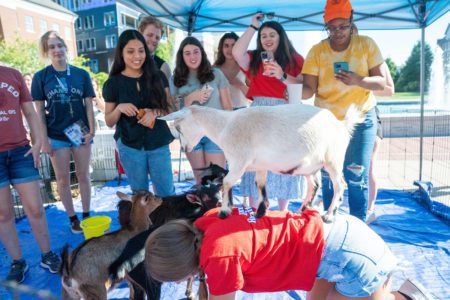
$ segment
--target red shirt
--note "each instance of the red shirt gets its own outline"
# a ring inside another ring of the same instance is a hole
[[[207,275],[207,282],[212,295],[221,295],[240,290],[247,292],[270,292],[292,290],[311,290],[315,280],[325,243],[323,236],[323,227],[322,220],[318,212],[314,210],[307,210],[300,214],[295,214],[290,212],[268,211],[265,217],[256,219],[251,209],[233,208],[232,213],[228,218],[218,219],[218,209],[210,210],[194,223],[204,234],[200,254],[200,266]]]
[[[26,136],[26,131],[23,125],[21,110],[21,104],[27,102],[31,102],[32,100],[23,78],[19,71],[8,67],[0,66],[0,151],[5,151],[14,149],[25,145],[29,143]]]
[[[277,98],[287,100],[285,95],[286,85],[278,79],[273,77],[263,76],[263,66],[262,62],[256,75],[252,75],[250,67],[246,70],[241,69],[250,82],[249,88],[246,97],[252,100],[254,96],[270,97]],[[292,57],[297,63],[296,67],[291,69],[290,65],[288,65],[284,68],[284,72],[290,75],[295,77],[301,74],[302,69],[304,60],[302,56],[295,52]],[[251,51],[247,51],[251,62],[252,56]]]

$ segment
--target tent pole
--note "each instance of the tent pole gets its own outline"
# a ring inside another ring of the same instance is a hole
[[[421,41],[420,64],[420,96],[421,100],[420,117],[420,150],[419,155],[420,153],[419,177],[419,180],[422,180],[423,168],[423,147],[424,125],[424,101],[425,79],[425,28],[424,21],[421,25]]]

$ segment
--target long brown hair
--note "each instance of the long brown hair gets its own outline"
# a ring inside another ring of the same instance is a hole
[[[261,25],[258,31],[257,40],[257,48],[252,51],[252,58],[250,62],[250,69],[252,75],[256,75],[259,69],[262,62],[261,56],[261,52],[264,51],[261,41],[261,33],[262,29],[266,27],[274,29],[278,33],[279,37],[279,44],[275,53],[274,54],[274,58],[283,70],[289,65],[291,69],[297,67],[297,63],[293,56],[296,52],[287,36],[286,32],[280,23],[273,21],[267,21]]]
[[[146,272],[155,279],[162,282],[179,281],[199,271],[199,257],[202,238],[202,234],[191,222],[182,219],[171,221],[161,226],[152,233],[147,240],[145,246],[145,264]]]
[[[223,53],[223,45],[226,39],[232,39],[236,41],[240,38],[239,37],[235,32],[228,32],[223,35],[220,40],[219,43],[217,51],[217,57],[215,62],[214,63],[215,66],[220,66],[224,64],[225,62],[225,57]]]
[[[113,63],[109,75],[110,77],[121,73],[126,67],[123,57],[123,50],[130,40],[139,40],[143,45],[146,57],[141,68],[144,75],[142,75],[148,91],[153,93],[152,104],[155,108],[163,109],[164,111],[169,112],[170,105],[166,97],[166,95],[161,77],[164,76],[157,68],[153,59],[149,59],[151,55],[144,38],[137,30],[130,29],[122,32],[122,33],[119,37],[115,52],[114,62]]]
[[[181,43],[176,56],[176,67],[174,71],[174,85],[179,88],[187,84],[189,70],[183,59],[183,51],[185,46],[190,45],[196,46],[200,49],[202,58],[199,66],[197,72],[197,77],[201,84],[212,81],[215,77],[210,63],[208,59],[205,51],[199,40],[194,37],[186,37]]]

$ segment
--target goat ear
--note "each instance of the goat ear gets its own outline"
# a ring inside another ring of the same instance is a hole
[[[115,194],[122,200],[128,201],[132,201],[131,196],[123,193],[119,191]]]
[[[169,114],[165,116],[159,117],[157,118],[159,119],[167,121],[175,120],[180,119],[186,116],[190,111],[188,108],[183,108],[183,109]]]
[[[190,202],[194,204],[200,204],[200,206],[202,202],[201,201],[200,197],[194,194],[187,194],[186,197],[188,200]]]

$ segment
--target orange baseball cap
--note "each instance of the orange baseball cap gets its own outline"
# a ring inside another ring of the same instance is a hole
[[[327,23],[332,20],[335,19],[339,18],[350,19],[352,14],[352,8],[351,4],[349,0],[327,0],[327,1],[324,12],[324,19],[325,23]]]

